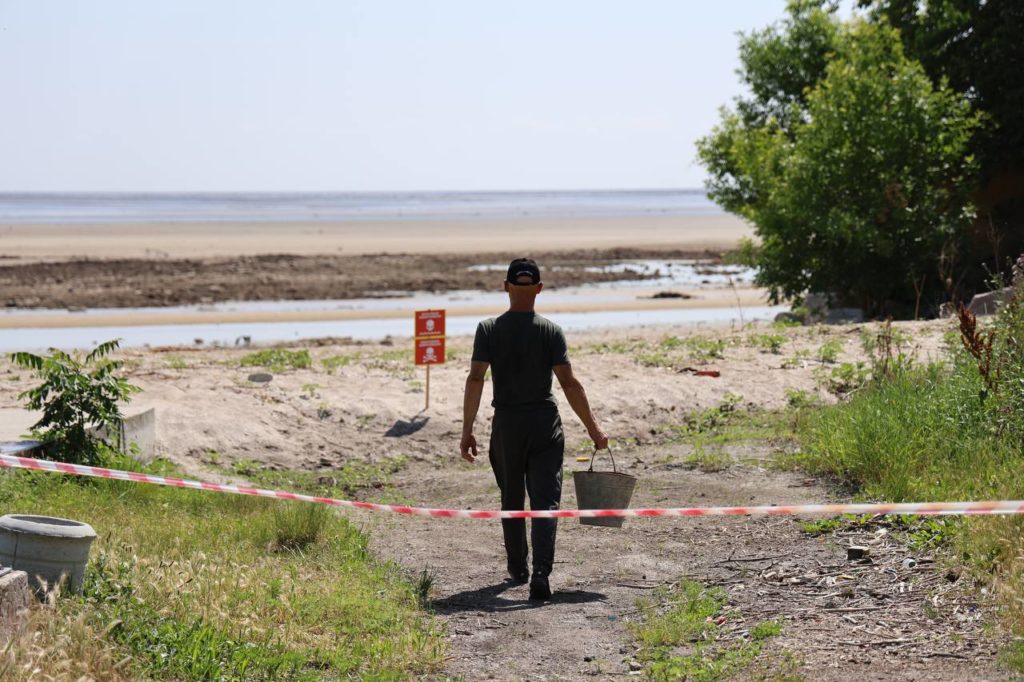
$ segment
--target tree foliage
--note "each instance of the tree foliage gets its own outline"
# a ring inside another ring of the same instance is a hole
[[[709,193],[721,206],[753,222],[761,243],[752,251],[758,283],[769,288],[773,300],[800,298],[809,291],[825,291],[838,303],[858,306],[871,314],[909,314],[920,301],[933,302],[948,294],[972,214],[969,193],[975,168],[969,145],[981,119],[968,100],[941,82],[936,86],[918,62],[906,56],[898,32],[883,21],[874,23],[859,19],[839,23],[830,4],[800,0],[789,4],[789,18],[779,25],[741,40],[742,78],[752,85],[753,100],[739,100],[735,111],[723,110],[721,123],[698,144],[699,156],[710,172]],[[787,69],[778,60],[793,61]]]
[[[118,433],[122,416],[119,403],[129,401],[131,394],[141,390],[115,374],[123,363],[106,357],[119,347],[116,340],[102,343],[82,359],[53,348],[49,356],[41,356],[25,352],[10,354],[11,361],[21,367],[32,370],[42,380],[41,384],[19,395],[30,410],[42,410],[42,416],[32,427],[34,433],[43,443],[48,455],[59,461],[91,465],[100,463],[102,443],[90,433],[90,429],[105,427],[108,433]]]
[[[1024,160],[1024,69],[1019,68],[1024,61],[1024,4],[1017,0],[860,0],[858,4],[876,21],[885,21],[899,30],[908,55],[920,62],[936,84],[946,80],[951,88],[968,96],[977,109],[986,112],[989,122],[987,133],[978,137],[976,151],[982,162],[985,180],[1005,170],[1020,171]]]

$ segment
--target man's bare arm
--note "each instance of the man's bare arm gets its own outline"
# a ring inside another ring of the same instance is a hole
[[[469,462],[474,462],[478,454],[477,443],[472,431],[479,408],[484,387],[486,372],[489,366],[488,362],[472,361],[469,374],[465,385],[462,436],[460,446],[461,456]]]
[[[570,364],[554,366],[553,370],[572,409],[582,422],[587,430],[597,449],[602,449],[608,447],[608,437],[600,428],[593,414],[583,386],[574,375]]]

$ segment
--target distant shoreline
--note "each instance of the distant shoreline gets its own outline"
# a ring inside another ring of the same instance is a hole
[[[364,192],[232,192],[102,193],[51,192],[27,193],[0,192],[0,225],[31,224],[101,224],[106,223],[167,224],[190,223],[320,223],[362,221],[513,219],[564,219],[585,218],[722,215],[722,211],[701,189],[661,190],[645,190]]]

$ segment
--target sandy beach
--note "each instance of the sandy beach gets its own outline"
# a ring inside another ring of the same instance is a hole
[[[48,224],[0,224],[0,262],[60,261],[75,258],[107,259],[124,258],[207,258],[277,254],[310,255],[355,255],[389,253],[426,254],[441,253],[454,254],[509,251],[519,252],[620,248],[723,250],[734,248],[739,238],[752,236],[752,229],[741,220],[729,215],[698,216],[534,219],[368,221],[299,223],[190,223],[134,224],[107,223],[58,225]]]
[[[281,301],[370,299],[414,292],[499,291],[502,273],[485,269],[525,253],[536,257],[544,270],[545,283],[550,290],[655,276],[612,266],[639,261],[697,260],[714,264],[752,230],[743,222],[730,216],[711,216],[354,222],[332,223],[227,223],[14,225],[0,226],[0,303],[9,313],[0,319],[0,328],[88,326],[365,319],[370,313],[354,310],[266,312],[250,311],[223,312],[197,311],[160,316],[111,314],[85,317],[63,314],[25,317],[18,311],[34,309],[151,308],[210,304],[235,301]],[[581,299],[559,304],[552,312],[716,307],[765,304],[764,291],[730,287],[693,292],[657,290],[626,292],[614,301]],[[464,314],[492,314],[490,307],[476,307]],[[672,299],[643,300],[666,294],[683,294]],[[377,311],[374,318],[406,313]]]

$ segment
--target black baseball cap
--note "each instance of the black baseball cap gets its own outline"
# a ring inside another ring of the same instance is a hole
[[[525,275],[529,276],[532,280],[528,284],[539,284],[541,280],[539,268],[534,260],[530,258],[517,258],[510,263],[506,277],[506,281],[512,284],[526,284],[519,281],[519,278]]]

